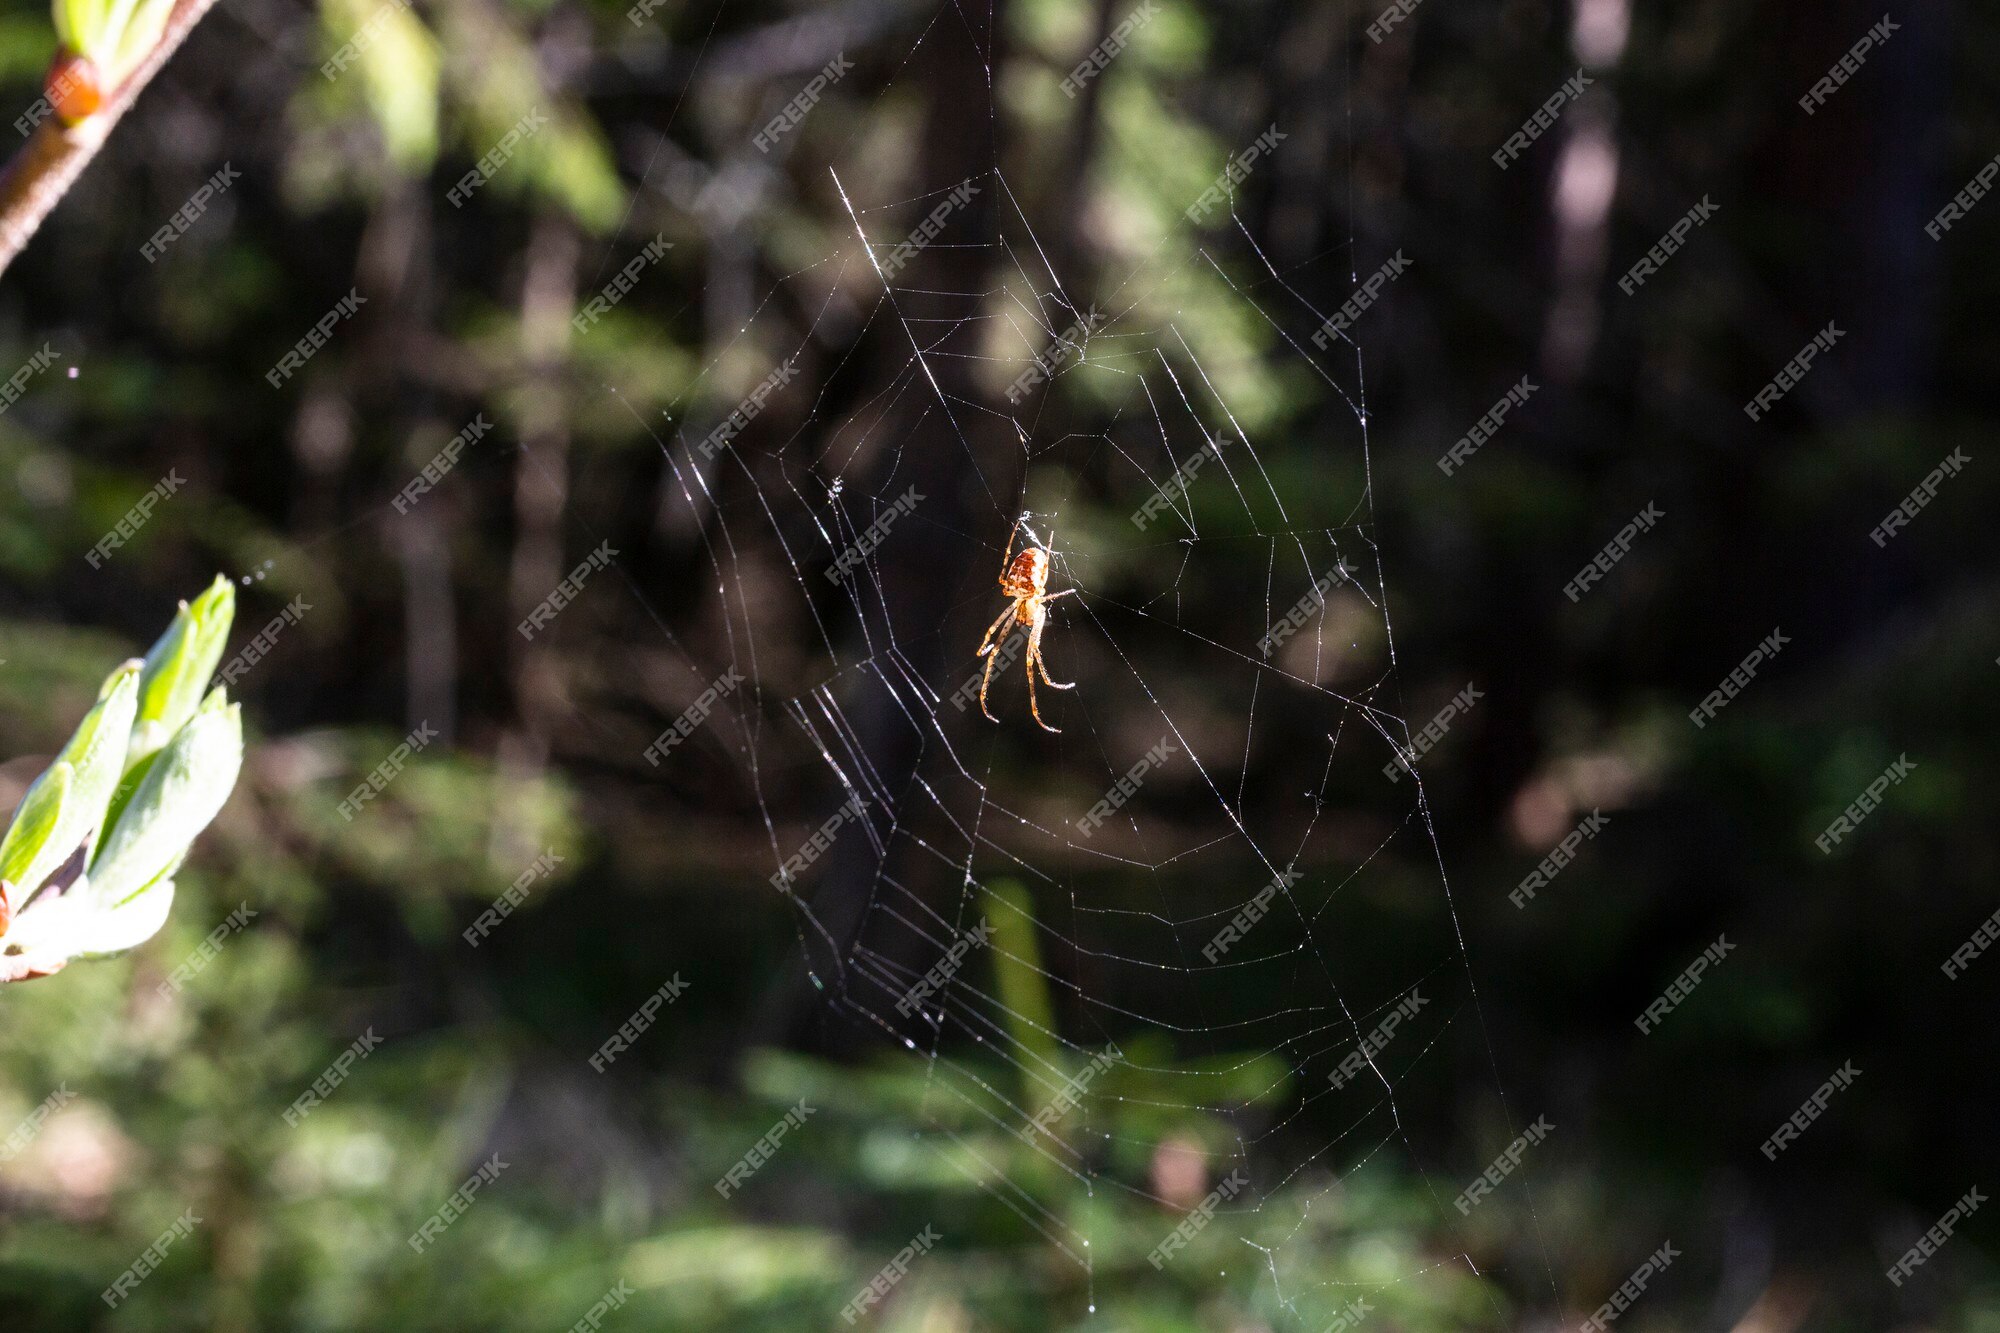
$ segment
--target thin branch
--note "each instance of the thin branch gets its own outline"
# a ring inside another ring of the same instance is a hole
[[[96,112],[74,127],[65,127],[53,113],[41,123],[0,175],[0,275],[7,269],[107,140],[113,128],[216,0],[179,0],[170,14],[159,42]]]

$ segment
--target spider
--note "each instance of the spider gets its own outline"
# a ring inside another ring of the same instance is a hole
[[[1051,595],[1045,592],[1050,566],[1050,551],[1039,542],[1023,515],[1011,533],[998,584],[1012,603],[988,629],[975,656],[988,658],[981,681],[980,700],[982,713],[990,720],[998,721],[987,708],[987,691],[997,658],[996,634],[1013,624],[1028,627],[1026,670],[1031,711],[1035,721],[1046,731],[1060,733],[1041,719],[1036,698],[1035,675],[1039,669],[1042,681],[1055,690],[1075,689],[1075,683],[1057,683],[1050,678],[1041,652],[1041,638],[1048,619],[1047,603],[1075,593],[1075,588]],[[1025,529],[1031,542],[1017,553],[1013,552],[1014,538]]]

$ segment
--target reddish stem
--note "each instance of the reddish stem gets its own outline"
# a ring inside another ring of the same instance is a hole
[[[65,127],[53,112],[39,124],[0,175],[0,274],[9,266],[105,142],[114,126],[216,0],[178,0],[156,45],[116,90],[105,96],[101,107],[76,125]]]

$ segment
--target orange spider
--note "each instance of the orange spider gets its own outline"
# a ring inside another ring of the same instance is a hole
[[[1041,640],[1048,616],[1046,603],[1074,593],[1074,588],[1052,595],[1045,593],[1050,566],[1050,551],[1041,545],[1024,517],[1010,535],[1007,553],[1003,558],[1003,570],[997,583],[1012,603],[987,630],[975,657],[988,657],[979,694],[982,712],[989,720],[998,721],[987,708],[987,689],[997,659],[995,635],[1014,623],[1028,628],[1026,671],[1031,710],[1034,720],[1046,731],[1061,732],[1041,719],[1036,698],[1035,675],[1039,669],[1043,682],[1057,690],[1075,689],[1075,683],[1057,683],[1050,678],[1042,655]],[[1026,529],[1031,542],[1017,553],[1012,552],[1015,535]]]

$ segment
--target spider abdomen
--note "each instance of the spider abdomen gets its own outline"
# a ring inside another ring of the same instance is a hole
[[[1048,571],[1048,556],[1046,551],[1038,547],[1026,547],[1014,556],[1001,580],[1002,588],[1012,596],[1040,593],[1046,586]]]

